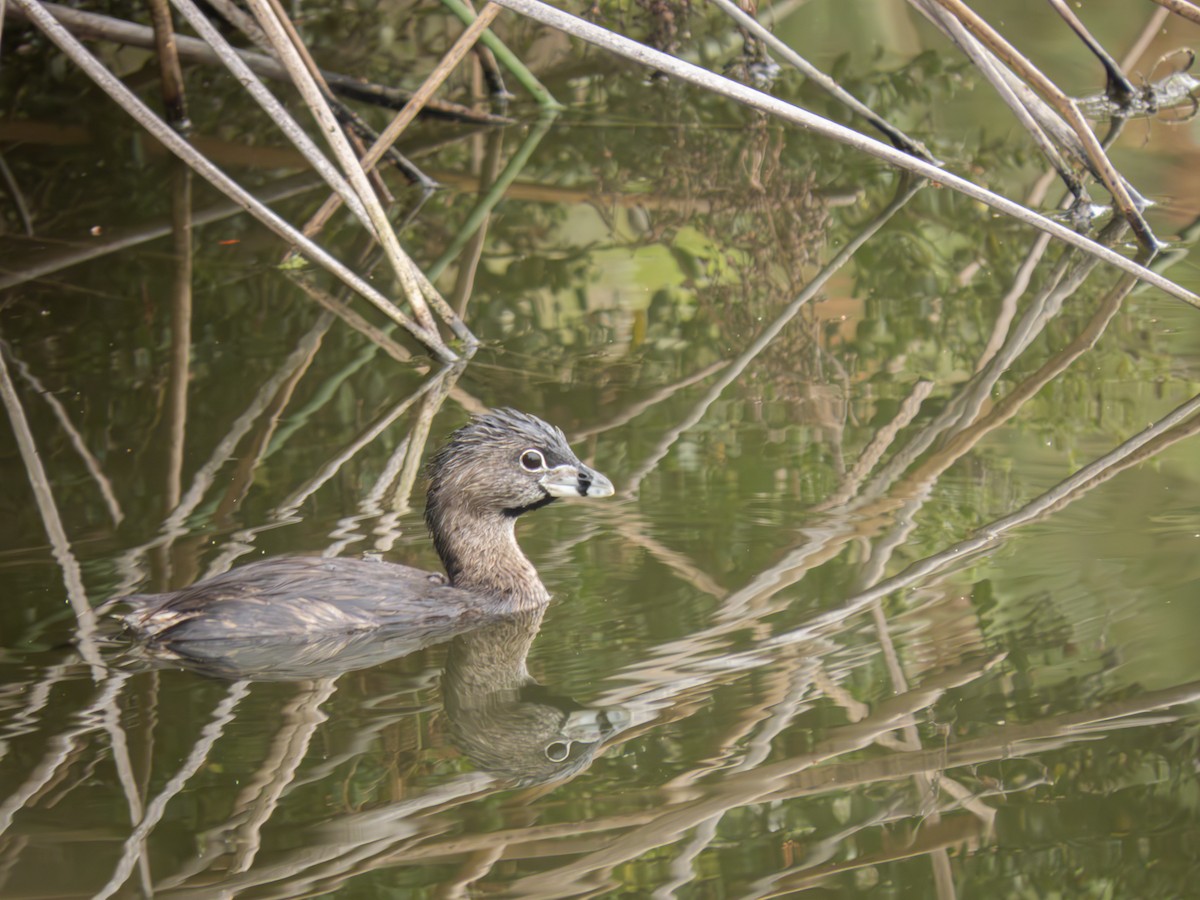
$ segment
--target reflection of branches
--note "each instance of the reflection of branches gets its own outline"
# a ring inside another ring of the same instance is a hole
[[[340,470],[342,466],[364,448],[374,442],[377,437],[427,393],[437,391],[451,369],[443,369],[438,375],[425,381],[417,391],[400,401],[384,414],[380,416],[341,451],[298,487],[275,508],[273,515],[276,521],[283,521],[290,517],[301,504]]]
[[[947,690],[971,682],[997,661],[993,660],[981,667],[965,667],[933,677],[923,686],[885,700],[864,720],[834,730],[810,752],[742,772],[728,774],[697,797],[667,806],[650,824],[633,828],[603,849],[591,852],[548,873],[525,877],[512,886],[525,897],[565,897],[603,883],[613,868],[650,850],[673,842],[688,830],[715,816],[735,808],[758,802],[778,788],[780,781],[829,759],[867,747],[877,737],[902,725],[920,710],[928,708]]]
[[[87,446],[82,436],[71,421],[69,415],[62,404],[52,392],[48,390],[32,372],[27,364],[13,354],[11,346],[6,342],[0,339],[0,354],[5,354],[12,362],[18,373],[38,395],[42,397],[50,407],[97,487],[108,509],[114,525],[119,525],[124,516],[109,479],[101,470],[99,462]]]
[[[124,883],[145,851],[144,840],[156,826],[164,814],[168,803],[180,792],[205,762],[213,747],[223,733],[225,727],[234,719],[237,705],[249,693],[249,683],[244,681],[231,684],[225,697],[215,709],[211,720],[203,729],[191,752],[174,775],[147,806],[145,813],[125,842],[122,855],[111,878],[94,896],[100,900],[112,896]]]
[[[916,583],[946,568],[959,564],[972,554],[994,547],[999,538],[1018,527],[1040,519],[1064,507],[1126,468],[1193,434],[1200,429],[1200,394],[1105,455],[1083,467],[1071,476],[1014,512],[977,529],[974,536],[963,540],[942,551],[910,565],[902,572],[846,600],[839,609],[818,616],[807,625],[771,639],[771,645],[809,639],[813,631],[838,622],[879,598]]]
[[[35,766],[22,784],[0,804],[0,835],[4,834],[11,825],[15,814],[20,810],[48,784],[68,761],[76,749],[76,745],[80,738],[106,724],[104,714],[115,702],[124,683],[129,676],[118,674],[109,677],[99,682],[96,698],[89,706],[74,717],[78,723],[45,742],[46,750],[41,761]]]
[[[390,549],[397,535],[397,519],[410,508],[411,494],[419,473],[433,419],[455,387],[463,369],[461,365],[443,369],[426,384],[430,389],[416,395],[422,397],[421,405],[408,432],[390,456],[374,486],[360,502],[358,515],[341,520],[336,531],[330,536],[335,539],[322,554],[329,557],[338,555],[347,545],[362,538],[357,527],[361,521],[382,516],[375,529],[379,537],[375,549],[382,553]]]
[[[103,677],[103,667],[95,642],[96,621],[94,613],[88,601],[79,564],[73,552],[54,499],[52,490],[19,397],[8,371],[6,360],[8,345],[0,342],[0,399],[7,412],[45,530],[62,573],[69,601],[77,621],[76,632],[81,654],[91,664],[94,679],[98,681]]]
[[[679,391],[708,377],[728,365],[727,361],[716,361],[677,381],[655,390],[650,396],[631,404],[619,413],[599,424],[574,431],[571,436],[572,442],[592,437],[623,426],[639,416],[647,410],[668,399]]]
[[[721,394],[779,334],[809,300],[816,296],[832,276],[848,262],[861,247],[919,191],[921,184],[904,178],[901,183],[893,200],[831,259],[804,289],[755,339],[739,356],[728,365],[714,384],[686,418],[662,437],[651,456],[631,474],[623,491],[627,495],[636,494],[641,482],[667,454],[674,443],[684,432],[698,423]]]

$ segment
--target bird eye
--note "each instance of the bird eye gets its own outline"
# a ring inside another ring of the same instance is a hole
[[[541,470],[545,468],[545,459],[542,453],[535,449],[527,449],[522,454],[520,458],[520,463],[525,470],[533,472]]]

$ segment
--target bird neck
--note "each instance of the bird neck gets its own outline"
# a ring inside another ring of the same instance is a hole
[[[548,602],[549,596],[534,567],[521,551],[515,536],[516,517],[499,512],[480,512],[459,504],[438,502],[432,494],[426,512],[426,520],[437,550],[453,586],[470,591],[492,595],[513,610],[535,608]]]

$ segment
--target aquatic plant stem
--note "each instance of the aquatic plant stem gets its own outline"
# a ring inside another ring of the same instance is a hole
[[[11,0],[31,21],[99,86],[157,139],[220,190],[280,237],[302,248],[307,257],[330,271],[358,293],[407,330],[439,358],[447,362],[457,360],[457,355],[447,347],[435,330],[428,329],[406,315],[382,294],[325,250],[302,234],[282,218],[264,205],[200,153],[158,117],[118,79],[114,76],[71,34],[34,0]]]
[[[441,255],[428,268],[428,277],[436,279],[462,250],[473,236],[482,226],[496,205],[502,200],[507,189],[524,169],[537,146],[545,136],[557,116],[555,111],[547,110],[531,127],[523,143],[475,206]]]
[[[543,108],[558,110],[564,108],[511,50],[490,31],[483,31],[479,41],[493,53],[497,61],[511,72],[516,80],[528,91]],[[472,24],[477,15],[461,0],[442,0],[443,4],[466,25]]]
[[[925,162],[886,144],[747,86],[646,46],[536,0],[494,0],[503,6],[628,59],[772,115],[848,146],[959,192],[1021,222],[1043,231],[1153,285],[1169,295],[1200,309],[1200,296],[1141,265],[1013,201],[978,186],[964,178]]]

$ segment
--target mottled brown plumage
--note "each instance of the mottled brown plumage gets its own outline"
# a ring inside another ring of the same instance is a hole
[[[496,616],[540,608],[550,599],[547,590],[515,540],[516,517],[565,496],[604,497],[613,492],[610,481],[578,460],[560,430],[529,414],[501,409],[479,417],[455,432],[430,463],[426,521],[449,578],[400,565],[352,559],[278,558],[250,564],[176,592],[125,598],[132,610],[123,617],[130,629],[150,642],[177,650],[184,642],[233,641],[249,650],[258,638],[325,638],[383,628],[412,633],[414,648]]]

